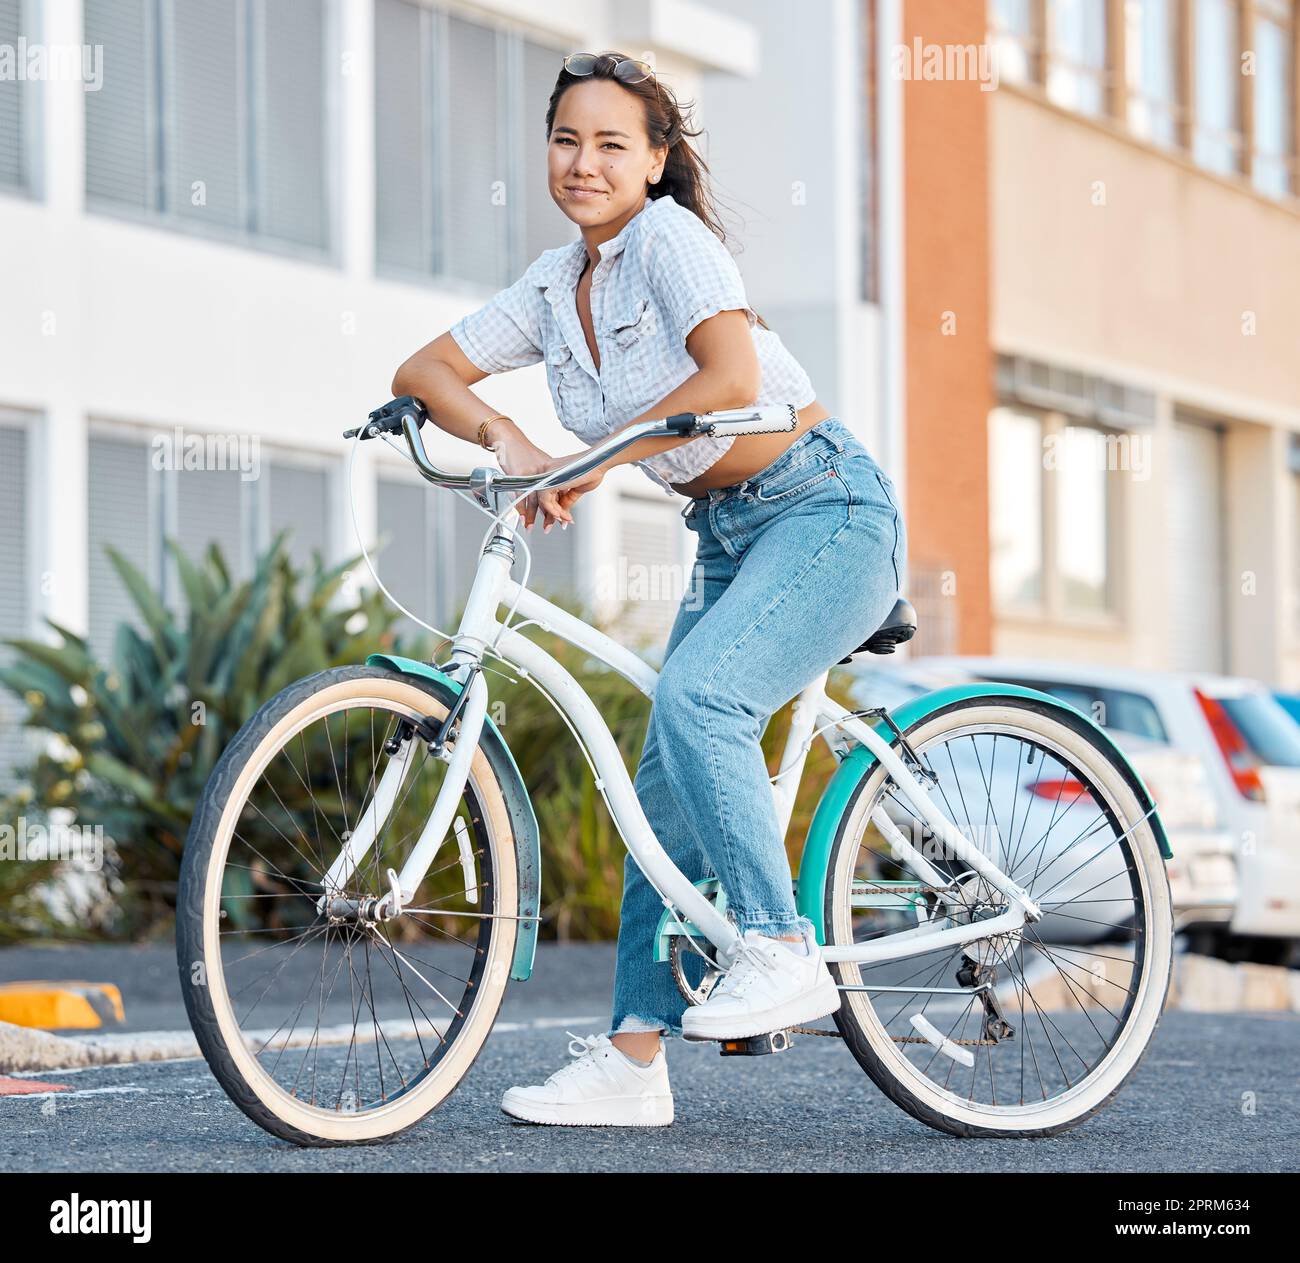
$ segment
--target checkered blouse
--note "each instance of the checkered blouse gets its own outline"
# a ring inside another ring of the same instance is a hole
[[[575,293],[587,248],[581,239],[543,252],[516,282],[498,293],[481,308],[457,321],[449,331],[468,358],[486,373],[501,372],[545,361],[550,390],[560,422],[590,447],[643,413],[698,369],[685,347],[685,338],[698,323],[723,310],[746,310],[762,373],[757,404],[790,403],[801,409],[816,398],[810,378],[774,332],[757,326],[737,266],[724,245],[698,216],[666,194],[645,204],[614,238],[601,244],[591,283],[592,319],[602,362],[597,371],[577,313]],[[735,439],[702,437],[636,463],[671,495],[671,483],[687,482],[715,464]]]

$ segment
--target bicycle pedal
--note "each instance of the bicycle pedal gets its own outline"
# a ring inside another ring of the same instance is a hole
[[[789,1030],[780,1030],[766,1034],[748,1038],[719,1041],[719,1051],[722,1056],[750,1056],[763,1055],[785,1051],[792,1046],[793,1041]]]

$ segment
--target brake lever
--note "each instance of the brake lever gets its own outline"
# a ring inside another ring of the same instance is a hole
[[[402,423],[405,416],[413,413],[417,419],[417,430],[429,419],[427,409],[417,397],[406,395],[392,400],[368,414],[368,420],[366,424],[344,432],[344,439],[351,439],[360,434],[362,440],[378,437],[385,433],[397,435],[402,434]]]

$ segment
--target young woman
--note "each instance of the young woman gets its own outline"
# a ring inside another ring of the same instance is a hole
[[[706,188],[707,169],[692,147],[679,105],[646,65],[615,53],[566,57],[546,113],[549,194],[581,231],[580,240],[542,253],[520,279],[409,359],[397,372],[391,389],[420,398],[441,429],[492,448],[506,473],[543,473],[571,459],[540,450],[510,417],[496,414],[469,389],[487,375],[544,361],[561,424],[588,445],[644,419],[769,403],[796,405],[798,429],[782,434],[642,440],[577,483],[539,493],[522,505],[526,526],[572,523],[572,506],[617,462],[637,463],[656,483],[690,500],[682,516],[699,538],[694,577],[669,636],[634,786],[663,848],[691,880],[718,875],[743,946],[704,1004],[687,1008],[666,966],[651,957],[662,903],[631,857],[627,857],[610,1028],[569,1045],[575,1058],[540,1085],[507,1090],[501,1108],[513,1118],[550,1124],[663,1125],[674,1117],[661,1034],[719,1040],[762,1034],[827,1016],[840,1001],[808,920],[798,917],[760,739],[770,715],[873,632],[893,607],[906,557],[906,536],[891,481],[852,432],[817,401],[807,374],[750,307]]]

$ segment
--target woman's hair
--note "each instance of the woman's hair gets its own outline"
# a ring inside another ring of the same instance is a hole
[[[708,166],[688,141],[700,135],[702,130],[688,128],[689,109],[683,110],[672,91],[657,75],[638,83],[629,83],[615,78],[614,67],[628,55],[615,50],[600,54],[591,75],[573,76],[562,66],[548,104],[545,121],[548,140],[560,99],[569,87],[596,79],[611,80],[642,101],[646,131],[651,148],[667,145],[668,153],[660,180],[647,189],[647,196],[653,200],[670,193],[678,204],[690,209],[726,246],[727,238],[709,184]],[[755,312],[758,325],[768,329],[766,322]]]

